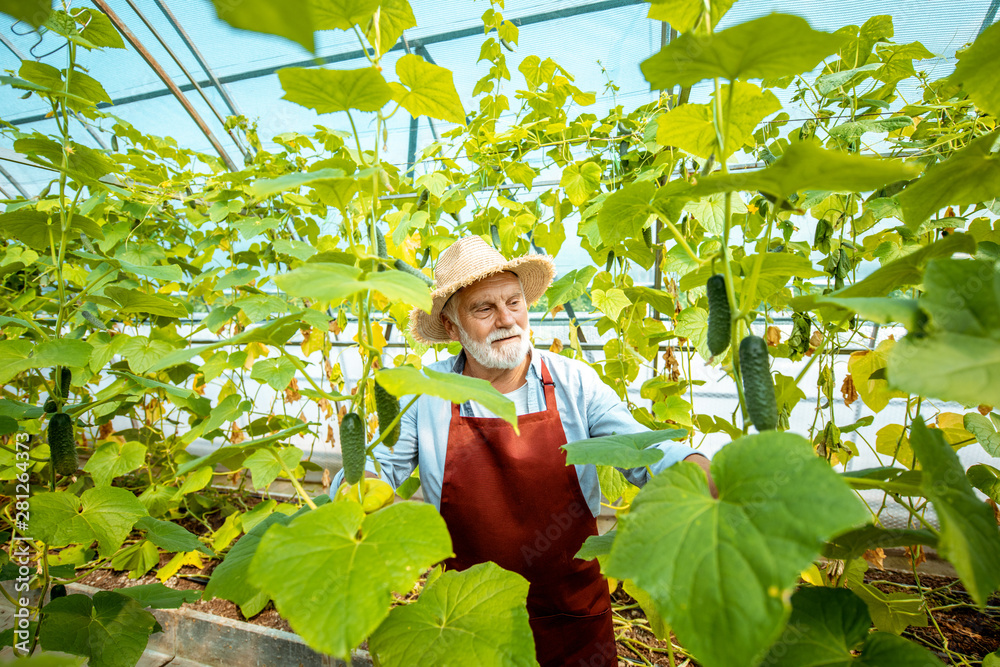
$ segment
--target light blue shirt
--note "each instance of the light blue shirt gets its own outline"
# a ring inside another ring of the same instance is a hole
[[[554,382],[557,407],[568,442],[609,435],[648,432],[647,428],[638,423],[616,393],[585,363],[546,351],[534,349],[526,379],[527,386],[528,413],[545,410],[544,390],[541,377],[541,361],[543,357]],[[449,401],[423,394],[402,418],[397,442],[391,450],[380,444],[373,451],[381,466],[381,477],[395,488],[404,482],[419,463],[421,485],[425,502],[433,503],[439,510],[452,406]],[[600,513],[601,495],[596,466],[589,464],[575,466],[582,493],[595,517]],[[696,451],[672,440],[652,445],[664,452],[664,458],[648,467],[654,475],[692,454]],[[456,356],[427,366],[435,371],[461,373],[465,364],[465,352]],[[641,487],[649,480],[649,473],[645,467],[621,470],[631,483]],[[331,495],[340,486],[343,475],[341,470],[331,485]],[[473,416],[467,401],[460,409],[462,416]],[[374,463],[369,460],[365,468],[375,474]],[[400,403],[405,406],[413,396],[403,396]]]

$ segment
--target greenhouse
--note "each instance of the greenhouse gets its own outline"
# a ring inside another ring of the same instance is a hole
[[[389,0],[0,0],[0,660],[3,665],[478,665],[735,667],[828,665],[1000,667],[1000,86],[1000,1],[560,0],[538,2]]]

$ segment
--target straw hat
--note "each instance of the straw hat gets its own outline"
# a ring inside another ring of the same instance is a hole
[[[474,235],[459,239],[446,249],[440,256],[435,268],[435,288],[431,294],[433,303],[430,315],[417,308],[411,313],[411,333],[417,341],[426,344],[451,343],[450,339],[441,321],[440,314],[445,304],[454,293],[486,277],[509,270],[520,278],[526,302],[530,305],[536,302],[544,293],[554,278],[555,266],[552,256],[531,254],[508,260],[480,237]]]

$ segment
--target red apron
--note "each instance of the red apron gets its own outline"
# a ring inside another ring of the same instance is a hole
[[[458,404],[453,404],[442,487],[440,511],[449,528],[456,556],[447,562],[447,567],[459,570],[490,560],[525,577],[530,583],[527,605],[539,663],[544,667],[617,667],[617,658],[608,588],[596,560],[584,561],[573,557],[586,538],[597,533],[596,522],[583,496],[575,468],[566,464],[566,454],[560,447],[567,442],[557,408],[554,383],[543,360],[541,367],[547,409],[518,417],[520,436],[503,419],[461,417]]]

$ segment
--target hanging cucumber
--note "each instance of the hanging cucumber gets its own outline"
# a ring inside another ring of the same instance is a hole
[[[740,368],[748,414],[752,423],[759,432],[776,429],[778,418],[774,386],[769,366],[769,358],[766,342],[758,336],[748,335],[741,342],[739,348]]]
[[[605,271],[610,273],[615,258],[615,254],[613,250],[609,250],[606,265]]]
[[[348,484],[353,485],[360,481],[364,473],[366,455],[365,428],[362,418],[356,413],[347,413],[340,424],[340,440],[343,461],[344,479]]]
[[[498,228],[496,224],[491,224],[490,229],[492,242],[494,246],[497,250],[500,250],[502,246]]]
[[[379,424],[380,434],[384,433],[389,424],[396,419],[399,412],[399,402],[395,397],[390,394],[376,381],[374,384],[374,393]],[[382,444],[390,448],[394,446],[398,438],[400,430],[399,424],[396,424],[390,432],[383,437]]]
[[[385,259],[389,259],[385,238],[381,233],[377,233],[376,236],[377,253],[380,258]],[[385,271],[385,266],[380,262],[376,271],[380,272]]]
[[[73,430],[72,418],[67,413],[55,413],[50,420],[47,432],[52,464],[58,474],[65,476],[73,474],[78,469],[78,462],[76,446]]]
[[[717,356],[726,350],[730,345],[731,333],[731,314],[724,277],[720,274],[715,274],[709,278],[706,286],[709,305],[707,336],[707,344],[712,355]]]
[[[430,247],[426,248],[422,257],[419,264],[419,268],[423,268],[426,264],[430,256],[431,250]]]
[[[433,281],[421,271],[400,259],[396,259],[393,265],[398,270],[402,271],[420,279],[425,282],[429,286],[433,286]]]

